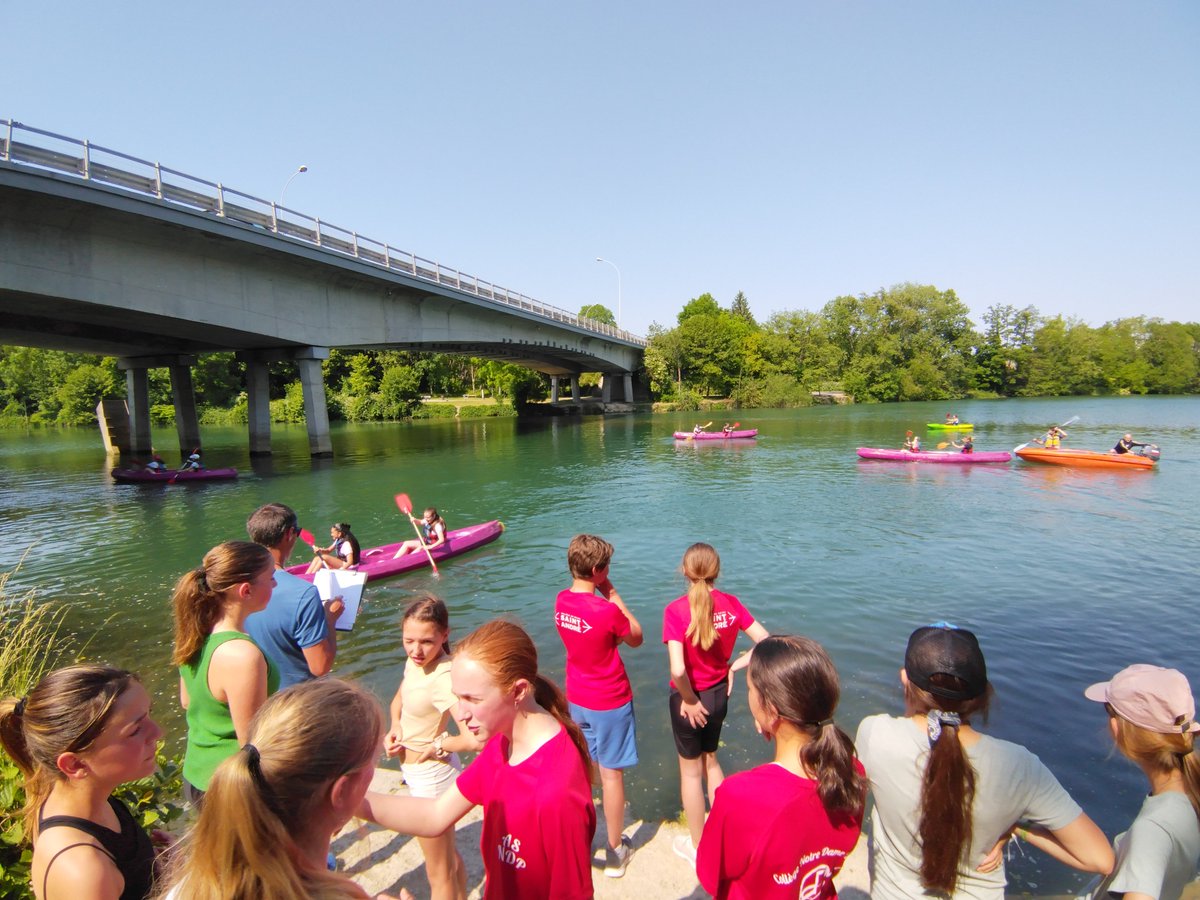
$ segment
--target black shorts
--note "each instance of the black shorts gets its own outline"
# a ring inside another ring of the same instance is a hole
[[[706,725],[699,729],[693,728],[681,713],[682,697],[677,690],[672,689],[669,698],[670,717],[674,741],[680,758],[690,760],[697,759],[704,753],[715,753],[719,745],[721,732],[728,706],[728,685],[723,679],[718,684],[697,693],[702,704],[709,712]]]

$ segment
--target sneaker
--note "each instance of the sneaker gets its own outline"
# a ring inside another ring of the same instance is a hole
[[[697,853],[689,834],[676,836],[672,843],[672,849],[677,855],[686,860],[694,866],[696,863]]]
[[[617,849],[606,848],[606,860],[604,873],[607,877],[618,878],[623,876],[634,851],[631,841],[628,836],[622,835]]]

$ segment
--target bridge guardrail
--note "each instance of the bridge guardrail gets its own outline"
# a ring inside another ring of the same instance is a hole
[[[89,142],[38,129],[9,119],[0,121],[0,161],[61,173],[152,197],[163,202],[220,217],[318,247],[323,250],[472,294],[489,301],[644,347],[647,340],[629,332],[558,308],[430,260],[267,200],[139,158]]]

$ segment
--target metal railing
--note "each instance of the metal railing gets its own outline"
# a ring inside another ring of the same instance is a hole
[[[646,346],[646,340],[627,331],[558,308],[381,242],[277,204],[170,168],[94,144],[25,125],[11,120],[0,120],[0,163],[9,163],[67,175],[155,198],[163,203],[205,213],[314,246],[322,250],[467,293],[489,301],[640,346]]]

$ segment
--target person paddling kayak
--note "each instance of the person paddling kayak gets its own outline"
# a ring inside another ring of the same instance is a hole
[[[710,422],[703,425],[698,424],[694,426],[693,434],[698,435],[702,433],[713,424],[711,420]]]
[[[957,441],[952,441],[952,446],[958,449],[965,454],[969,454],[974,452],[973,443],[973,437],[970,435],[965,435],[963,438],[961,443]]]
[[[914,452],[920,452],[920,438],[911,431],[906,431],[906,438],[904,442],[904,449]]]

